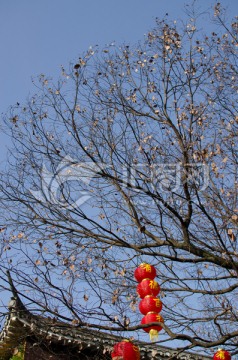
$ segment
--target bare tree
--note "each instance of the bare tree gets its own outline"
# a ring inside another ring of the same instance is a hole
[[[143,339],[143,331],[139,330],[141,315],[137,309],[136,283],[132,272],[144,260],[156,266],[164,305],[162,312],[165,322],[160,341],[164,343],[173,339],[177,347],[211,349],[222,345],[237,354],[238,326],[237,288],[238,250],[236,238],[238,214],[237,195],[238,74],[237,69],[237,21],[228,24],[218,3],[206,35],[200,29],[200,19],[190,12],[186,23],[177,24],[166,18],[161,21],[157,18],[156,25],[137,46],[109,46],[101,50],[92,48],[67,70],[62,67],[62,75],[56,84],[42,74],[36,83],[37,93],[25,106],[15,105],[3,120],[14,144],[6,170],[1,178],[1,192],[3,237],[2,280],[6,279],[5,268],[10,269],[20,295],[32,310],[48,313],[66,321],[119,333],[123,331]]]

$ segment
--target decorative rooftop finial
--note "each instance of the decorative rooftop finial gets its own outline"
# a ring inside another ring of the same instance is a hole
[[[22,302],[18,294],[18,292],[14,284],[9,270],[8,271],[7,269],[6,274],[8,278],[8,282],[10,286],[11,291],[13,295],[8,305],[9,309],[14,309],[19,311],[20,310],[26,312],[28,311]]]

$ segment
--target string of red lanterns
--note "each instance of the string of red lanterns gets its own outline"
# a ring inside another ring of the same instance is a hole
[[[137,286],[137,292],[141,299],[139,306],[139,310],[144,316],[141,321],[141,324],[147,324],[156,322],[163,323],[164,321],[163,317],[160,315],[163,305],[161,301],[157,296],[160,291],[160,286],[154,279],[156,276],[156,270],[153,266],[146,263],[142,263],[135,271],[134,274],[135,278],[139,283]],[[126,339],[114,345],[113,351],[111,354],[112,360],[140,360],[140,353],[139,348],[135,345],[129,340]],[[154,325],[147,328],[142,329],[150,334],[150,339],[153,341],[157,339],[159,331],[163,330],[161,325]],[[231,355],[227,350],[219,349],[213,356],[213,360],[231,360]]]
[[[134,274],[135,278],[139,283],[137,286],[137,292],[141,299],[142,299],[139,304],[139,309],[142,314],[145,315],[141,320],[141,324],[148,324],[154,322],[158,322],[163,323],[164,321],[163,317],[159,314],[162,309],[163,305],[161,301],[157,296],[160,292],[160,287],[158,283],[154,279],[156,276],[156,271],[155,267],[146,263],[143,263],[135,270]],[[157,340],[159,331],[163,330],[161,325],[151,326],[152,327],[144,328],[143,330],[149,333],[151,341]]]
[[[139,310],[144,316],[141,321],[141,324],[146,324],[158,322],[159,323],[163,323],[164,321],[163,317],[160,315],[163,305],[161,301],[157,296],[160,291],[160,286],[154,279],[156,276],[156,270],[153,266],[146,263],[142,263],[135,271],[134,274],[135,278],[139,283],[137,286],[137,292],[141,299],[139,306]],[[112,360],[140,360],[140,353],[139,348],[130,341],[126,339],[114,345],[113,351],[111,354]],[[159,331],[163,330],[161,325],[154,325],[149,327],[142,329],[150,334],[150,339],[153,341],[157,339]],[[227,350],[219,349],[213,356],[213,360],[231,360],[231,355]]]

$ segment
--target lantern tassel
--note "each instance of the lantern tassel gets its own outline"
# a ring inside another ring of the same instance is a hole
[[[156,331],[158,330],[152,329],[149,331],[150,341],[153,342],[157,341],[159,336],[158,333],[160,332]]]

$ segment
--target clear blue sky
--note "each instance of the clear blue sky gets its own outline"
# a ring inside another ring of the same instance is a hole
[[[43,73],[57,78],[60,72],[60,65],[66,65],[72,60],[77,59],[79,55],[91,45],[98,44],[102,46],[113,41],[118,43],[125,42],[133,43],[143,38],[143,34],[153,27],[155,17],[162,17],[167,11],[173,18],[179,18],[183,16],[184,3],[191,3],[191,0],[83,0],[0,0],[0,42],[1,46],[0,69],[0,113],[5,113],[10,105],[20,102],[24,102],[28,95],[34,91],[30,78]],[[238,0],[220,0],[222,4],[229,7],[229,14],[238,14]],[[0,164],[4,161],[5,153],[4,149],[8,139],[0,133]],[[214,4],[214,0],[198,0],[199,5],[205,9]]]

